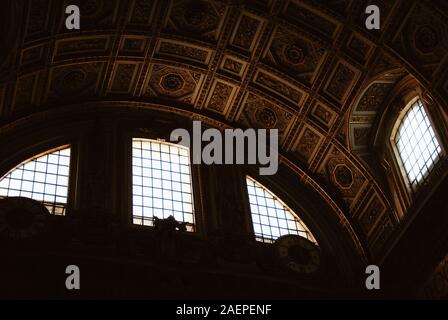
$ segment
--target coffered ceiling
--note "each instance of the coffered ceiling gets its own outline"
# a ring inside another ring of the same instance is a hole
[[[305,0],[301,1],[273,0],[222,1],[160,0],[80,0],[76,1],[26,0],[6,2],[1,19],[5,25],[5,34],[14,36],[4,37],[0,65],[0,124],[7,125],[26,115],[52,109],[62,105],[101,100],[138,102],[149,108],[154,104],[215,121],[238,127],[279,128],[283,161],[297,170],[298,174],[351,222],[362,240],[375,252],[379,251],[397,223],[390,200],[364,163],[351,150],[369,148],[367,141],[372,119],[384,109],[384,101],[398,80],[409,73],[424,86],[431,89],[435,99],[442,105],[448,100],[448,36],[447,11],[434,10],[436,1],[384,0]],[[381,7],[381,31],[368,31],[365,27],[365,8],[372,3]],[[81,11],[81,30],[65,30],[65,5],[78,4]]]

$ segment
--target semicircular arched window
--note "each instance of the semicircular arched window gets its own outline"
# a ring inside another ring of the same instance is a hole
[[[187,231],[194,231],[195,221],[192,184],[190,165],[189,149],[179,145],[157,140],[138,138],[132,138],[132,188],[133,198],[132,203],[133,223],[139,225],[154,226],[154,218],[165,219],[171,216],[175,218],[177,222],[185,222]]]
[[[281,236],[291,234],[301,236],[317,244],[315,238],[300,218],[285,204],[276,196],[264,186],[252,178],[247,175],[246,180],[247,185],[251,212],[254,231],[257,241],[271,243]]]
[[[435,164],[439,161],[442,152],[441,145],[431,124],[430,120],[421,100],[417,99],[408,109],[406,109],[396,123],[396,131],[393,133],[392,140],[395,146],[397,155],[400,161],[403,174],[412,190],[416,191],[420,185],[422,185],[431,172]]]
[[[0,198],[11,197],[26,197],[43,203],[52,214],[59,215],[65,215],[67,202],[69,181],[70,163],[70,158],[71,150],[69,146],[63,146],[35,156],[21,163],[0,179]]]

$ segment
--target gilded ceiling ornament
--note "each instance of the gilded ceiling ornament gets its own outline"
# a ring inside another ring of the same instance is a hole
[[[178,74],[172,73],[169,74],[161,78],[161,85],[165,90],[170,91],[177,91],[183,88],[184,82],[183,78]]]
[[[256,118],[259,123],[263,125],[263,127],[270,128],[274,127],[277,121],[277,118],[275,112],[267,108],[264,108],[256,111]]]

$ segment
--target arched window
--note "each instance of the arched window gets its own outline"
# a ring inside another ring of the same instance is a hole
[[[421,100],[418,99],[411,104],[409,109],[405,109],[402,115],[397,122],[392,137],[396,152],[402,168],[403,174],[409,185],[414,191],[424,182],[441,156],[442,149],[439,141],[432,126]]]
[[[252,217],[252,221],[256,238],[259,241],[270,243],[281,236],[290,234],[299,235],[306,238],[316,244],[316,240],[306,226],[289,207],[271,192],[251,177],[247,176],[246,179],[249,197],[249,201]]]
[[[70,162],[70,153],[71,149],[67,146],[61,147],[36,156],[23,162],[0,179],[0,197],[23,197],[30,198],[43,203],[52,214],[61,215],[65,215],[68,193]]]
[[[188,148],[175,144],[149,139],[134,138],[132,142],[132,154],[133,224],[153,226],[155,217],[163,219],[173,216],[178,222],[187,222],[187,231],[194,231],[195,219],[194,214],[192,185],[189,152]]]

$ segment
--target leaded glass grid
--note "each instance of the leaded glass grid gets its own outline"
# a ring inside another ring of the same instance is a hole
[[[55,151],[51,151],[27,160],[22,163],[12,170],[2,178],[0,180],[0,198],[11,197],[23,197],[30,198],[43,203],[52,214],[59,215],[65,215],[68,193],[71,148],[67,147],[63,147]]]
[[[417,189],[425,180],[433,168],[435,163],[439,160],[442,150],[428,116],[421,101],[418,99],[406,113],[399,126],[395,138],[395,144],[409,182],[413,189]]]
[[[298,218],[296,214],[277,197],[270,191],[251,177],[247,176],[246,179],[253,225],[255,235],[257,240],[262,242],[271,243],[281,236],[290,234],[299,235],[306,238],[315,243],[315,239],[302,220]]]
[[[132,142],[132,155],[133,223],[139,225],[154,226],[154,217],[165,219],[172,215],[178,222],[187,222],[187,231],[194,231],[195,223],[193,200],[192,180],[190,166],[189,149],[182,146],[162,141],[138,138],[134,138]]]

